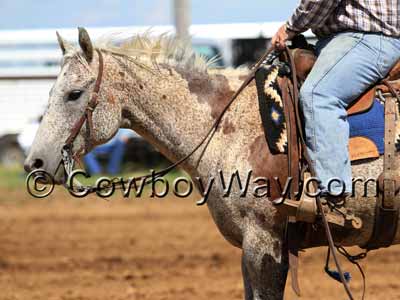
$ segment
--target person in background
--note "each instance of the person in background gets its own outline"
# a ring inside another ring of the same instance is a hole
[[[102,167],[98,160],[97,156],[102,155],[108,155],[108,164],[106,170],[107,174],[114,175],[118,174],[121,170],[121,165],[122,161],[125,151],[127,142],[132,138],[136,137],[137,135],[135,132],[129,129],[119,129],[116,135],[108,142],[95,148],[89,153],[85,155],[84,160],[86,166],[90,175],[97,175],[103,173]]]

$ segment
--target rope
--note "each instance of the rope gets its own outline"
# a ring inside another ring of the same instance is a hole
[[[365,298],[366,286],[366,279],[365,274],[361,266],[358,261],[366,258],[367,256],[368,251],[363,252],[356,255],[350,255],[347,251],[343,246],[337,246],[336,248],[340,254],[347,258],[348,261],[355,265],[358,269],[362,277],[363,283],[362,300],[366,299]]]
[[[366,279],[365,274],[360,264],[359,265],[359,261],[366,258],[367,256],[368,251],[362,252],[356,255],[352,255],[342,246],[335,246],[338,252],[339,253],[345,257],[349,262],[355,265],[358,269],[362,277],[363,286],[362,291],[362,298],[360,299],[364,300],[365,299],[366,287]],[[324,269],[327,274],[333,279],[337,281],[342,283],[338,272],[334,271],[329,268],[330,255],[331,253],[330,248],[328,248],[325,267]],[[345,279],[348,284],[352,278],[350,273],[348,272],[344,272],[343,274]]]

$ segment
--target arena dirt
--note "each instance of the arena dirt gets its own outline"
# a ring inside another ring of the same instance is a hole
[[[47,300],[146,299],[158,300],[167,299],[242,299],[242,281],[240,271],[240,251],[226,242],[218,232],[210,217],[206,207],[196,207],[194,198],[182,200],[171,198],[160,200],[149,199],[131,200],[113,199],[109,202],[91,197],[80,201],[59,190],[47,200],[33,200],[22,189],[18,191],[2,190],[0,195],[0,300],[25,300],[43,299]],[[399,264],[400,247],[394,247],[389,249],[370,254],[363,264],[367,277],[368,299],[400,299]],[[323,271],[325,249],[317,249],[301,254],[300,281],[304,299],[346,299],[345,295],[340,285],[327,277]],[[345,269],[351,271],[353,276],[351,286],[359,297],[361,290],[361,278],[355,267],[347,263]],[[285,299],[296,299],[288,283]]]

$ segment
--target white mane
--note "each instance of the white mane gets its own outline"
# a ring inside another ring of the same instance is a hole
[[[115,54],[127,56],[133,59],[139,63],[151,62],[154,66],[163,63],[174,66],[184,67],[185,69],[201,71],[206,71],[212,63],[219,58],[206,59],[205,57],[194,52],[190,45],[190,41],[185,41],[179,40],[167,34],[163,34],[158,36],[151,36],[151,33],[147,32],[147,33],[137,35],[121,40],[118,35],[114,34],[104,36],[98,39],[95,44],[95,47],[108,51]]]

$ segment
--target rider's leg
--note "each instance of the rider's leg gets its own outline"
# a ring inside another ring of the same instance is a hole
[[[349,129],[346,111],[347,106],[369,88],[370,85],[384,77],[399,58],[400,48],[400,40],[377,34],[368,34],[345,32],[320,41],[317,45],[318,59],[302,88],[300,93],[301,107],[303,113],[305,126],[307,149],[309,155],[317,176],[322,183],[320,187],[326,193],[328,189],[328,183],[334,178],[340,179],[345,185],[345,192],[351,193],[351,169],[348,151]],[[342,185],[332,183],[331,188],[332,193],[340,193]]]

